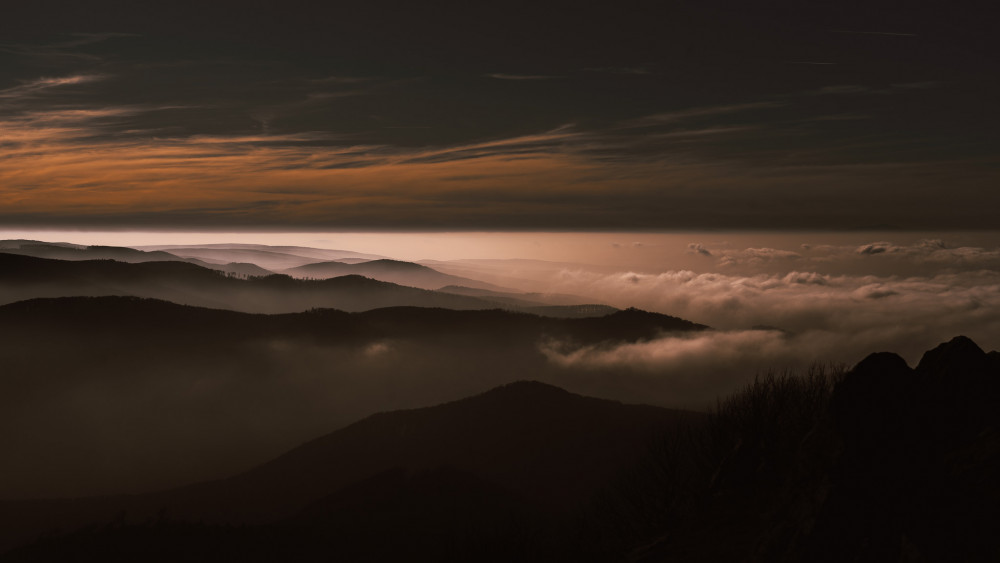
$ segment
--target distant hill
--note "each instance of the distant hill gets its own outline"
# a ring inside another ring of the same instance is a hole
[[[202,514],[224,521],[236,518],[269,519],[278,514],[292,514],[312,500],[322,498],[346,485],[390,469],[425,470],[446,467],[469,472],[549,511],[569,511],[593,494],[643,453],[646,442],[664,429],[702,416],[692,413],[583,397],[540,382],[511,383],[478,396],[434,407],[375,415],[341,430],[312,441],[264,465],[233,478],[183,489],[177,496],[193,498],[206,495],[210,500]],[[281,489],[281,496],[270,493]]]
[[[363,253],[346,250],[309,247],[236,243],[213,243],[211,244],[177,245],[160,245],[140,246],[135,248],[144,250],[192,249],[235,250],[257,250],[288,254],[320,260],[347,259],[352,260],[367,260],[382,259],[387,257],[375,254]]]
[[[89,260],[113,260],[131,263],[138,263],[158,261],[178,261],[192,263],[210,269],[246,276],[261,276],[274,273],[251,263],[230,262],[226,263],[210,263],[194,258],[186,258],[162,251],[143,251],[125,247],[72,245],[67,243],[44,243],[36,241],[12,240],[0,241],[0,252],[60,260],[76,261]]]
[[[302,278],[324,279],[346,275],[358,275],[408,286],[435,290],[446,286],[459,284],[482,289],[502,291],[503,288],[484,282],[441,273],[429,267],[411,262],[383,259],[350,264],[338,261],[330,261],[309,264],[284,270],[282,273],[295,277]]]
[[[223,244],[187,245],[161,245],[136,247],[141,250],[154,251],[164,251],[187,258],[195,258],[216,263],[243,262],[254,263],[261,267],[275,272],[320,261],[341,260],[355,260],[366,261],[386,258],[378,255],[341,250],[333,250],[293,246],[276,246],[249,244]]]
[[[544,336],[569,340],[578,344],[632,341],[653,338],[665,332],[700,331],[709,327],[674,317],[632,309],[614,312],[600,317],[576,318],[554,318],[500,310],[478,311],[462,311],[439,309],[383,308],[360,313],[357,316],[388,334],[407,337],[437,334],[444,334],[490,336],[494,338],[521,338],[532,341]]]
[[[255,276],[257,272],[266,272],[253,264],[201,265],[197,259],[124,262],[116,260],[60,260],[42,259],[0,251],[0,304],[38,297],[129,295],[167,300],[182,304],[260,313],[279,313],[301,311],[313,308],[332,308],[350,311],[396,306],[438,307],[464,310],[502,308],[554,316],[575,317],[601,315],[614,309],[599,306],[577,307],[546,306],[536,302],[491,298],[489,290],[481,297],[420,289],[351,274],[322,280],[296,279],[283,275]],[[410,278],[413,270],[426,281],[443,275],[416,264],[392,261],[377,261],[376,266],[342,264],[344,270],[377,271],[384,277]],[[146,258],[148,254],[129,249],[111,249],[111,255]],[[65,252],[90,253],[94,247],[83,249],[69,249]],[[397,274],[385,276],[386,271]]]
[[[618,311],[599,317],[573,318],[544,316],[498,309],[474,310],[397,306],[350,313],[334,309],[314,309],[306,312],[278,314],[255,314],[182,305],[160,300],[131,297],[108,296],[98,297],[37,298],[0,306],[0,326],[8,329],[37,327],[57,334],[87,328],[75,338],[84,343],[94,333],[114,333],[123,346],[135,335],[133,326],[141,326],[146,334],[141,337],[175,335],[221,347],[226,341],[250,337],[285,338],[310,337],[319,339],[332,336],[352,339],[433,337],[459,335],[467,338],[512,339],[534,342],[541,337],[566,339],[582,344],[623,342],[654,338],[662,333],[706,330],[710,327],[671,316],[632,309]],[[338,281],[347,283],[360,282],[362,287],[372,280],[349,277]]]
[[[610,315],[620,310],[607,305],[595,304],[584,304],[582,305],[548,305],[521,307],[518,310],[531,314],[546,316],[566,318],[585,318],[598,317]]]
[[[468,539],[454,535],[458,525],[485,522],[529,528],[555,517],[566,518],[588,503],[626,469],[640,460],[653,436],[703,421],[703,415],[583,397],[537,382],[517,382],[468,398],[434,407],[377,414],[305,444],[265,464],[230,478],[148,495],[99,498],[68,503],[56,501],[0,503],[0,545],[9,547],[34,536],[55,524],[69,530],[89,523],[104,524],[123,512],[136,523],[167,514],[182,521],[228,524],[277,522],[280,528],[264,528],[254,535],[303,534],[315,542],[315,533],[338,538],[339,549],[363,548],[375,553],[403,555],[407,549],[397,541],[367,543],[397,533],[408,537],[410,528],[430,532],[423,518],[440,526],[435,533],[459,542]],[[151,552],[158,549],[154,542],[146,547]],[[418,499],[427,504],[411,504]]]
[[[61,260],[115,260],[132,263],[156,261],[183,261],[181,257],[161,251],[147,252],[124,247],[70,245],[63,243],[46,243],[34,241],[9,241],[0,241],[0,251],[7,253]]]
[[[437,289],[443,292],[485,298],[523,307],[542,306],[588,306],[592,300],[581,296],[567,294],[549,293],[500,291],[459,285],[450,285]]]
[[[86,248],[86,245],[62,242],[47,242],[29,239],[5,239],[0,241],[0,250],[11,249],[17,249],[23,246],[39,245],[46,246],[58,246],[71,249],[79,249]]]
[[[383,282],[356,276],[346,276],[325,280],[296,280],[287,276],[275,275],[260,278],[238,279],[196,265],[175,261],[128,263],[109,260],[63,261],[0,253],[0,303],[39,297],[130,295],[162,299],[182,304],[230,309],[249,312],[275,313],[301,311],[318,307],[355,311],[400,305],[462,309],[486,309],[496,307],[495,303],[476,298],[440,293]]]
[[[435,404],[530,374],[537,379],[572,384],[574,378],[540,352],[540,344],[556,340],[567,347],[655,338],[664,332],[705,328],[667,315],[650,315],[623,331],[620,312],[598,319],[553,318],[501,310],[460,310],[414,307],[394,307],[351,313],[330,309],[271,315],[202,308],[136,297],[71,297],[28,300],[0,306],[0,450],[8,454],[0,480],[0,498],[46,495],[71,496],[142,491],[215,477],[246,467],[319,433],[379,410]],[[339,278],[368,284],[365,278]],[[60,469],[72,463],[72,473]]]
[[[132,263],[159,261],[180,261],[243,277],[257,277],[280,273],[298,278],[323,279],[348,275],[359,275],[396,284],[479,298],[520,309],[541,306],[583,305],[591,303],[591,299],[570,295],[534,293],[523,293],[480,280],[478,276],[464,277],[441,272],[427,265],[385,258],[377,255],[346,251],[293,246],[273,246],[248,244],[166,245],[136,247],[89,246],[66,243],[53,243],[29,240],[0,240],[0,252],[68,261],[99,260],[113,260]],[[571,310],[552,309],[548,314],[573,316],[578,313]]]
[[[183,258],[196,259],[206,262],[219,264],[231,262],[243,262],[256,264],[271,271],[280,271],[285,269],[312,263],[315,259],[267,250],[243,249],[170,248],[169,252]]]

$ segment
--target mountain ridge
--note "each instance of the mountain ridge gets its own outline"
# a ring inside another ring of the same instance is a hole
[[[197,265],[179,261],[158,261],[133,264],[111,260],[63,261],[10,254],[0,252],[0,298],[7,302],[42,296],[51,297],[85,295],[134,295],[157,298],[187,304],[256,312],[290,312],[319,307],[359,310],[381,306],[419,304],[426,306],[446,306],[458,309],[485,309],[494,306],[490,302],[476,298],[445,294],[354,276],[313,281],[297,280],[280,274],[242,279],[227,276]],[[350,294],[342,293],[347,288],[356,291]]]
[[[327,261],[308,264],[283,270],[282,273],[302,278],[326,278],[351,274],[359,274],[394,283],[427,289],[438,290],[445,286],[462,284],[481,289],[500,291],[506,289],[495,285],[468,278],[445,274],[427,266],[418,263],[389,259],[378,259],[354,264],[337,261]]]
[[[304,280],[281,274],[258,276],[229,275],[188,262],[171,260],[130,263],[113,260],[57,260],[0,252],[0,303],[42,297],[117,295],[133,295],[161,299],[189,305],[229,309],[247,312],[273,313],[292,312],[324,307],[352,311],[394,306],[442,307],[463,310],[502,308],[512,309],[529,308],[484,298],[433,291],[381,281],[354,274],[321,280]],[[570,307],[565,309],[567,316],[579,316],[579,311]],[[560,314],[559,306],[548,306],[548,314]]]
[[[597,492],[644,452],[649,439],[664,429],[702,420],[701,414],[580,396],[545,383],[521,381],[434,406],[377,413],[307,442],[267,462],[233,476],[156,493],[60,501],[0,501],[0,522],[8,523],[0,545],[9,546],[32,535],[25,530],[42,530],[46,521],[72,529],[90,522],[98,523],[123,509],[139,520],[165,511],[175,518],[190,518],[219,523],[261,523],[293,518],[321,499],[369,478],[391,470],[434,471],[447,467],[501,487],[528,501],[532,511],[564,513]]]
[[[996,357],[962,336],[929,350],[914,369],[894,353],[871,353],[848,371],[762,377],[708,415],[585,397],[545,383],[519,380],[434,406],[377,413],[323,435],[232,477],[147,495],[66,501],[0,502],[1,537],[4,548],[28,541],[53,522],[70,531],[10,552],[11,560],[56,561],[85,554],[104,560],[142,559],[178,545],[206,562],[239,547],[247,560],[268,561],[279,555],[302,562],[337,556],[361,561],[407,560],[668,561],[754,560],[821,561],[992,560],[999,554],[996,469],[1000,442],[996,401],[1000,396],[1000,366],[980,359]],[[646,431],[661,434],[654,442],[641,438]]]

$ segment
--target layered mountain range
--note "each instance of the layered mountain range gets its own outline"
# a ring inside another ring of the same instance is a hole
[[[182,304],[264,313],[298,312],[311,308],[332,308],[356,311],[392,306],[442,307],[454,309],[504,308],[555,316],[592,316],[614,312],[614,308],[589,302],[583,297],[520,292],[470,278],[446,274],[420,264],[348,252],[298,247],[269,247],[258,245],[214,245],[153,250],[16,241],[0,241],[0,302],[11,302],[36,297],[127,295],[162,299]],[[330,256],[338,256],[340,261],[329,261]]]
[[[2,240],[0,263],[0,561],[428,560],[495,561],[983,561],[1000,559],[1000,472],[1000,353],[987,352],[960,336],[925,353],[914,369],[895,353],[874,353],[850,369],[828,367],[759,377],[706,412],[646,405],[650,373],[622,374],[614,363],[567,369],[552,359],[638,348],[655,341],[681,346],[716,331],[695,322],[635,309],[620,310],[574,296],[525,292],[455,273],[490,272],[456,264],[451,271],[348,251],[250,245],[213,245],[135,249]]]

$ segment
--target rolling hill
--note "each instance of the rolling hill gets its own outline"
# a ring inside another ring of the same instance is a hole
[[[67,243],[45,243],[36,241],[16,240],[0,241],[0,252],[51,259],[72,261],[93,260],[114,260],[122,262],[137,263],[160,261],[177,261],[190,263],[214,270],[246,276],[259,276],[270,275],[274,273],[252,263],[244,262],[226,262],[212,263],[193,258],[185,258],[163,251],[144,251],[126,247],[72,245]]]
[[[565,519],[585,505],[644,455],[653,436],[703,421],[703,415],[583,397],[538,382],[517,382],[465,399],[427,408],[381,413],[311,441],[253,469],[226,479],[145,495],[65,501],[0,502],[0,545],[10,547],[54,526],[69,530],[90,524],[103,525],[123,513],[136,523],[167,514],[173,519],[217,525],[270,523],[278,528],[266,528],[254,534],[260,537],[302,529],[314,542],[316,529],[349,545],[359,539],[351,533],[361,531],[388,533],[415,525],[407,516],[435,519],[441,532],[454,536],[452,527],[461,522],[495,522],[498,514],[521,526],[544,525],[553,518]],[[388,543],[362,546],[379,553],[396,552],[404,545],[393,540]],[[430,505],[408,504],[402,494],[434,503]],[[463,507],[463,512],[442,511],[447,505]],[[383,528],[370,528],[377,521]]]
[[[486,290],[503,291],[504,289],[489,283],[441,273],[429,267],[411,262],[385,259],[381,259],[352,264],[336,261],[314,263],[284,270],[284,274],[299,278],[325,279],[345,275],[358,275],[408,286],[434,290],[451,285],[462,285]]]
[[[1000,396],[1000,355],[983,351],[969,338],[957,337],[925,353],[914,369],[894,353],[873,353],[851,369],[814,368],[806,374],[763,375],[706,415],[583,397],[536,381],[519,381],[438,406],[379,413],[312,440],[231,477],[148,494],[69,500],[0,501],[0,549],[21,546],[2,555],[5,561],[99,560],[104,561],[212,561],[228,557],[248,561],[446,561],[845,561],[993,561],[999,556],[996,471],[1000,455],[996,403]]]
[[[201,259],[210,262],[226,263],[231,262],[250,262],[269,270],[278,271],[316,262],[335,260],[366,261],[386,258],[384,256],[341,250],[334,250],[294,246],[276,246],[252,244],[221,243],[219,244],[189,245],[160,245],[135,247],[140,250],[153,251],[164,251],[183,257]]]
[[[181,260],[129,262],[114,260],[54,260],[0,252],[0,304],[39,297],[126,295],[162,299],[182,304],[260,313],[278,313],[302,311],[313,308],[333,308],[350,311],[396,306],[438,307],[464,310],[501,308],[554,316],[575,317],[605,314],[613,309],[598,305],[546,305],[536,302],[490,297],[488,290],[480,297],[409,287],[352,274],[323,280],[295,279],[285,275],[253,276],[260,269],[252,264],[227,264],[233,272],[227,273]]]
[[[525,373],[554,383],[574,384],[573,378],[547,360],[539,344],[557,339],[568,347],[654,338],[662,332],[700,330],[706,327],[668,316],[625,311],[594,319],[554,318],[500,310],[458,310],[412,307],[394,307],[351,313],[330,309],[272,315],[199,308],[137,297],[74,297],[29,300],[0,306],[0,439],[0,450],[10,454],[0,477],[0,498],[138,492],[219,476],[250,465],[321,432],[377,411],[435,404],[523,377]],[[585,390],[587,380],[574,382]],[[61,469],[72,464],[71,474]]]
[[[496,303],[472,297],[454,295],[407,287],[356,276],[347,276],[325,280],[297,280],[281,275],[241,279],[192,264],[173,261],[130,263],[108,260],[62,261],[0,253],[0,302],[11,302],[38,297],[129,295],[162,299],[182,304],[230,309],[249,312],[276,313],[300,311],[320,307],[354,311],[400,305],[462,309],[484,309],[496,307]]]

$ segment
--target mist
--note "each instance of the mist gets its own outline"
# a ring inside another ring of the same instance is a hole
[[[708,331],[655,332],[628,339],[612,334],[585,340],[489,315],[456,325],[446,316],[425,327],[404,309],[382,314],[385,331],[365,329],[343,313],[318,313],[304,321],[259,315],[206,322],[215,314],[135,309],[128,301],[97,316],[68,321],[70,308],[44,314],[32,309],[0,345],[0,361],[8,368],[0,383],[0,448],[9,459],[0,487],[0,496],[10,498],[74,496],[147,491],[231,475],[376,412],[441,404],[517,380],[536,379],[588,396],[704,411],[763,372],[802,369],[815,364],[852,365],[875,351],[895,351],[914,366],[923,352],[962,333],[988,350],[1000,348],[1000,274],[990,236],[959,238],[963,242],[878,235],[782,236],[740,246],[733,235],[695,235],[587,235],[565,247],[564,260],[479,257],[423,261],[426,284],[463,280],[513,292],[526,302],[603,304],[662,313],[711,327]],[[135,295],[168,299],[177,303],[267,313],[303,311],[326,305],[359,312],[391,305],[477,309],[515,308],[508,302],[392,286],[371,280],[338,286],[339,280],[244,280],[198,269],[194,264],[126,264],[90,261],[46,283],[19,278],[31,269],[6,271],[0,289],[3,300],[86,295]],[[396,257],[389,247],[367,248],[363,259],[350,250],[293,250],[301,260],[345,259],[344,268],[381,256]],[[590,262],[574,261],[570,249],[599,245]],[[564,246],[566,235],[537,236],[541,248]],[[280,264],[288,247],[267,257]],[[45,267],[77,267],[66,261]],[[677,263],[691,268],[656,267]],[[524,234],[509,239],[522,244]]]

